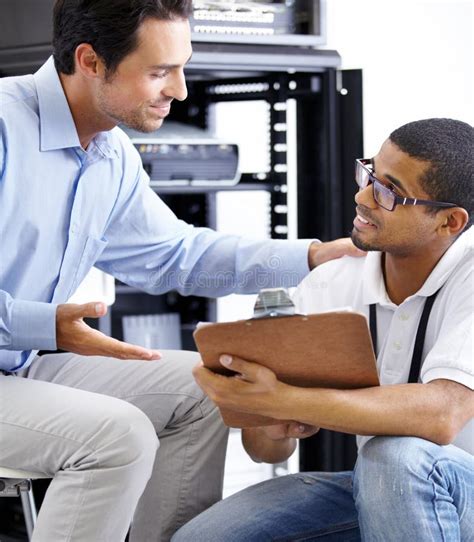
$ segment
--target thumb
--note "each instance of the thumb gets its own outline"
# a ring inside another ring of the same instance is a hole
[[[89,302],[91,303],[84,304],[79,306],[79,317],[84,318],[82,317],[96,318],[104,316],[107,312],[107,307],[105,303],[99,302]]]
[[[338,257],[345,256],[349,256],[356,257],[365,256],[367,253],[355,246],[350,238],[342,238],[336,240],[332,242],[335,250],[340,253]]]
[[[350,256],[359,257],[364,256],[368,253],[367,252],[353,245],[354,246],[350,247]]]

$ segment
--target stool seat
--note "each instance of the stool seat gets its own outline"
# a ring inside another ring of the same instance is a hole
[[[20,497],[21,499],[28,538],[28,542],[32,540],[33,532],[36,521],[37,515],[32,489],[32,485],[31,480],[52,477],[42,473],[13,469],[0,466],[0,497]]]
[[[49,478],[51,477],[43,473],[39,473],[20,470],[12,469],[0,466],[0,478],[17,479],[35,479]]]

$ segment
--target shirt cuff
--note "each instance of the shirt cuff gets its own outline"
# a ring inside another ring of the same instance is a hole
[[[11,350],[56,350],[56,315],[57,305],[48,303],[20,300],[15,300],[13,304],[12,311],[11,331],[12,341]]]

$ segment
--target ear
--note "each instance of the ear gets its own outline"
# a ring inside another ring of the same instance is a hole
[[[84,76],[88,78],[96,78],[103,75],[105,68],[104,64],[91,45],[87,43],[82,43],[77,46],[75,52],[75,67],[76,71],[81,73]]]
[[[454,207],[442,211],[443,218],[439,226],[439,232],[444,236],[456,236],[460,234],[464,229],[469,219],[469,216],[466,210],[460,207]]]

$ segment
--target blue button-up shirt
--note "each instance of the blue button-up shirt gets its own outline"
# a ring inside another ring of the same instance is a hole
[[[139,155],[125,134],[118,128],[96,135],[85,152],[81,147],[75,125],[58,75],[51,57],[36,74],[0,79],[0,369],[14,371],[27,366],[39,349],[56,349],[56,305],[68,300],[93,265],[131,285],[153,294],[176,290],[185,295],[219,296],[233,292],[252,293],[263,287],[296,285],[308,272],[307,254],[309,241],[256,241],[218,233],[206,228],[196,228],[178,219],[151,189]]]

